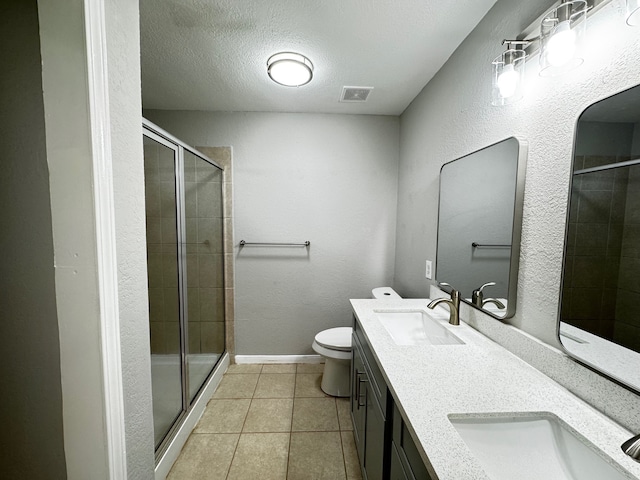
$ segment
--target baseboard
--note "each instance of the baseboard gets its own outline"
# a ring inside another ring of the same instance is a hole
[[[278,364],[301,363],[307,363],[311,364],[316,363],[323,363],[323,358],[319,355],[235,355],[235,364]]]
[[[219,362],[214,373],[210,379],[180,427],[172,441],[155,468],[155,480],[164,480],[178,457],[189,436],[203,413],[208,402],[213,395],[229,365],[229,354],[225,353],[223,357]]]

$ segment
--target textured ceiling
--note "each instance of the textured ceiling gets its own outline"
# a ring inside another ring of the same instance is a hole
[[[494,0],[140,0],[143,107],[149,109],[169,109],[223,111],[318,112],[331,113],[400,115],[496,1]],[[266,74],[266,59],[278,51],[293,51],[308,56],[315,65],[314,78],[310,84],[298,88],[282,87],[272,82]],[[338,102],[343,86],[373,86],[374,90],[366,103],[342,103]]]

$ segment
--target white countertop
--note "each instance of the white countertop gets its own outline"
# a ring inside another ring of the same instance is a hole
[[[463,322],[458,326],[448,325],[448,307],[438,307],[434,310],[425,309],[429,299],[397,299],[393,300],[362,299],[351,303],[399,409],[407,421],[426,464],[430,465],[439,480],[490,480],[448,419],[448,415],[472,415],[547,412],[554,414],[631,474],[630,478],[640,479],[640,464],[625,455],[619,446],[633,434],[612,421],[549,378]],[[377,319],[374,310],[425,310],[463,341],[465,345],[445,345],[431,346],[419,345],[397,346]]]
[[[637,365],[639,353],[634,351],[564,322],[560,323],[560,334],[562,343],[566,350],[589,365],[596,366],[620,382],[632,385],[640,385],[640,369],[636,368],[629,369],[629,365]]]

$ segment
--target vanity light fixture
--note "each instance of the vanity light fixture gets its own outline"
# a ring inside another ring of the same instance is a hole
[[[540,76],[555,76],[563,74],[584,63],[583,48],[588,16],[597,12],[603,7],[611,3],[621,6],[623,0],[557,0],[551,10],[535,20],[518,35],[516,40],[503,40],[502,44],[507,46],[507,50],[492,61],[492,105],[500,106],[516,102],[523,96],[522,86],[524,75],[524,65],[527,60],[539,53]],[[631,26],[640,25],[640,0],[624,0],[626,7],[625,13],[626,23]]]
[[[546,14],[540,24],[540,76],[553,76],[562,74],[582,64],[584,60],[581,51],[586,28],[587,12],[589,8],[586,0],[566,0]]]
[[[523,94],[524,68],[527,54],[524,48],[531,42],[516,40],[503,40],[502,44],[507,46],[507,50],[492,61],[492,105],[499,106],[514,103],[522,98]]]
[[[267,61],[267,73],[272,80],[280,85],[292,87],[298,87],[306,84],[310,82],[313,76],[314,67],[311,61],[303,55],[291,52],[283,52],[272,55]]]
[[[626,23],[631,26],[635,26],[640,25],[640,0],[626,0]]]

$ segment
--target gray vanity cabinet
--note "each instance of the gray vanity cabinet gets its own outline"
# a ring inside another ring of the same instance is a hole
[[[395,406],[390,392],[360,325],[354,316],[354,324],[351,377],[351,393],[350,404],[356,445],[364,480],[432,480],[429,475],[404,421],[399,411]]]
[[[394,404],[392,421],[393,427],[392,439],[391,476],[391,480],[431,480],[431,476],[429,475],[405,422],[396,406]]]
[[[351,413],[354,430],[354,439],[356,444],[358,456],[360,459],[364,458],[364,442],[366,419],[366,403],[362,403],[362,399],[366,397],[366,383],[368,379],[365,372],[361,349],[356,347],[354,338],[354,347],[352,351],[351,393]]]
[[[392,444],[391,452],[390,471],[390,480],[408,480],[410,479],[405,472],[401,461],[395,445]]]
[[[382,480],[388,478],[390,437],[390,424],[385,421],[388,417],[387,407],[393,404],[388,399],[389,393],[381,373],[376,365],[367,342],[359,326],[354,322],[351,382],[351,412],[354,428],[354,436],[364,480]]]

